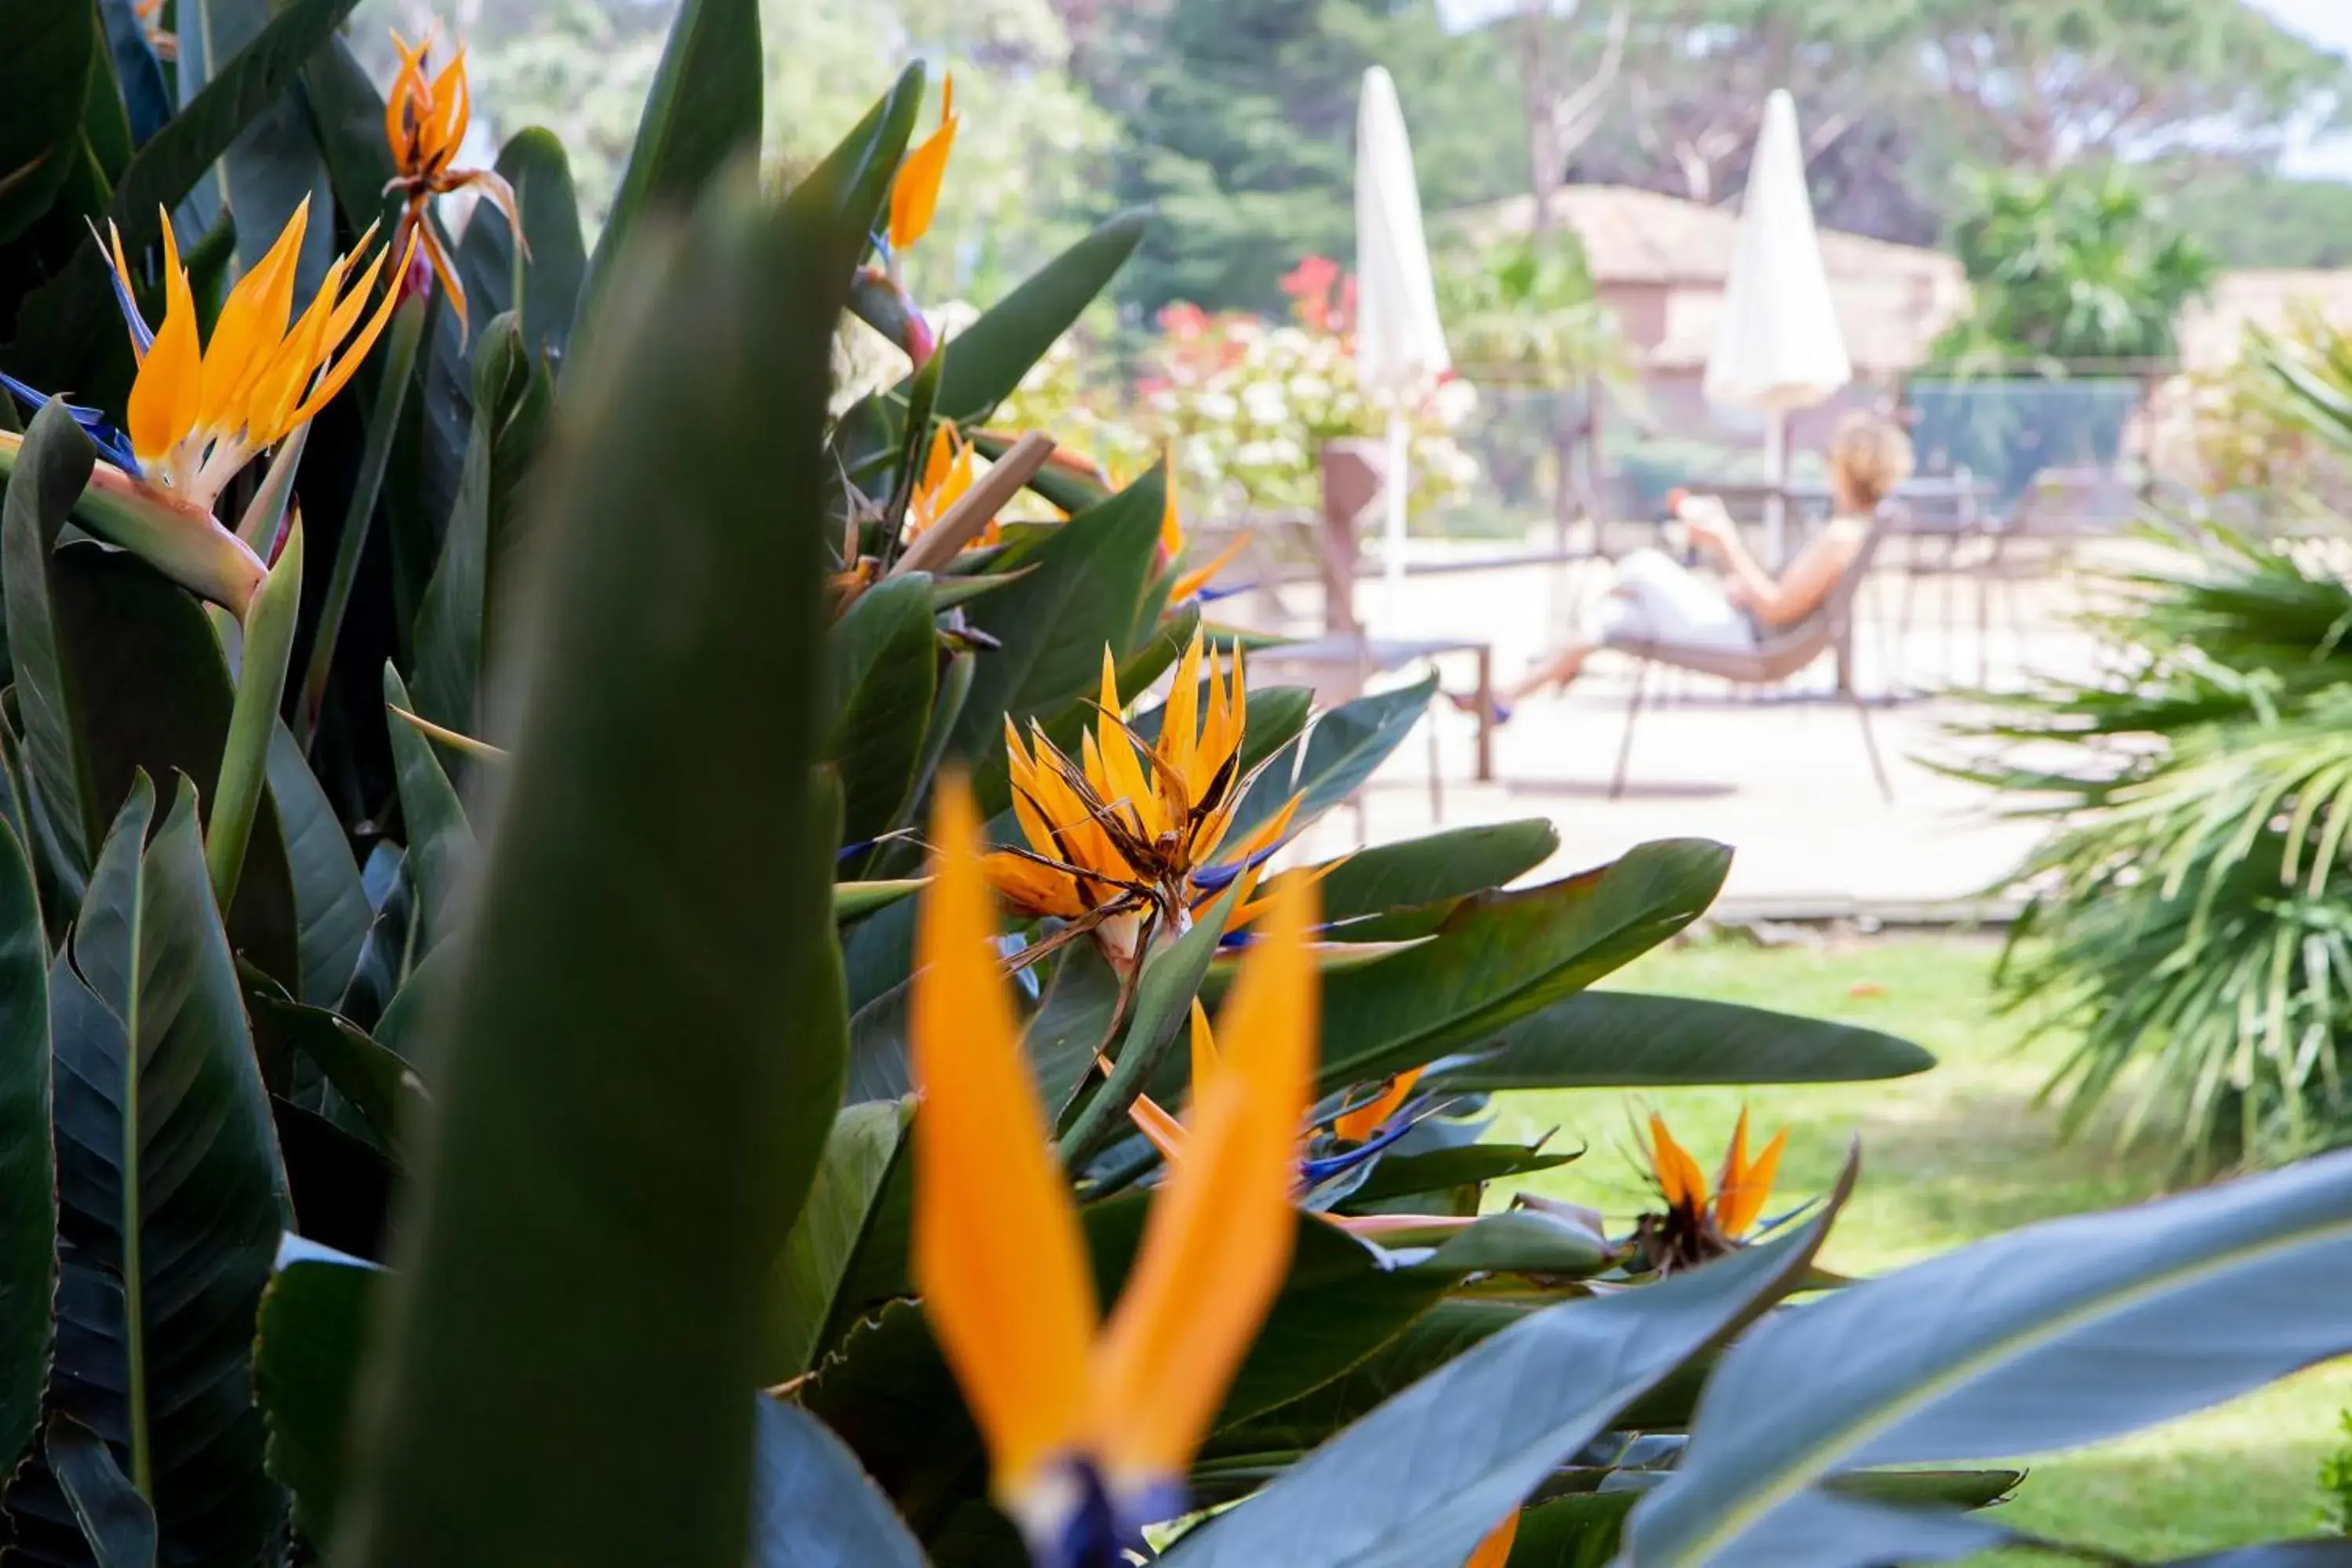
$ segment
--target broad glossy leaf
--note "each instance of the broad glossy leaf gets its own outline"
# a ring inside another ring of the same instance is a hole
[[[1280,757],[1262,774],[1237,811],[1231,832],[1242,835],[1270,817],[1295,794],[1303,795],[1295,821],[1304,825],[1352,796],[1417,726],[1437,686],[1433,673],[1419,683],[1355,700],[1321,715],[1294,749],[1296,773]]]
[[[1319,881],[1323,915],[1334,941],[1384,940],[1422,933],[1424,926],[1379,920],[1391,911],[1415,910],[1499,887],[1543,863],[1559,848],[1558,832],[1548,820],[1535,819],[1459,828],[1367,848],[1343,860]]]
[[[203,860],[193,794],[184,784],[142,855],[153,795],[141,780],[108,838],[75,930],[69,963],[62,954],[50,974],[60,1207],[59,1321],[50,1405],[85,1423],[127,1458],[131,1474],[147,1482],[168,1561],[252,1561],[276,1527],[279,1502],[261,1468],[263,1428],[251,1395],[250,1327],[280,1232],[291,1223],[286,1183],[229,950]],[[124,1230],[126,1202],[135,1193],[136,1232]],[[123,1020],[138,1020],[135,1043]]]
[[[1551,1307],[1489,1336],[1333,1438],[1247,1503],[1188,1535],[1166,1556],[1172,1568],[1281,1563],[1287,1568],[1413,1568],[1460,1561],[1552,1470],[1605,1428],[1614,1414],[1694,1355],[1735,1333],[1801,1280],[1828,1227],[1826,1214],[1784,1243],[1751,1248],[1645,1289]],[[1852,1184],[1851,1165],[1832,1213]]]
[[[269,1473],[291,1495],[295,1521],[311,1542],[332,1540],[336,1508],[341,1496],[360,1362],[371,1312],[384,1276],[355,1262],[291,1261],[272,1278],[262,1300],[255,1346],[255,1389],[268,1425],[267,1463]]]
[[[872,881],[836,882],[834,887],[833,907],[836,922],[847,922],[907,898],[925,885],[925,879],[911,878]]]
[[[2296,1369],[2352,1350],[2352,1327],[2341,1307],[2352,1284],[2352,1152],[2338,1152],[2292,1168],[2132,1209],[2045,1222],[1853,1287],[1768,1322],[1724,1357],[1701,1402],[1689,1447],[1674,1479],[1646,1500],[1629,1522],[1629,1551],[1643,1564],[1750,1563],[1810,1535],[1808,1563],[1826,1568],[1914,1554],[1906,1521],[1822,1508],[1816,1483],[1843,1470],[2050,1451],[2102,1440],[2220,1402]]]
[[[518,273],[515,246],[504,218],[486,205],[477,210],[482,221],[469,222],[459,246],[457,263],[474,320],[486,320],[511,310],[518,310],[523,348],[531,358],[564,358],[587,266],[577,195],[566,153],[558,137],[541,127],[529,127],[509,139],[496,159],[495,170],[513,189],[530,251]]]
[[[1525,890],[1486,894],[1465,900],[1431,940],[1370,964],[1334,972],[1326,980],[1322,1005],[1321,1083],[1326,1089],[1386,1076],[1486,1038],[1501,1027],[1569,995],[1681,930],[1704,910],[1720,887],[1730,856],[1723,847],[1705,840],[1666,840],[1639,846],[1608,867]]]
[[[769,1346],[756,1380],[762,1387],[782,1383],[811,1367],[844,1280],[894,1161],[899,1157],[903,1134],[912,1110],[911,1102],[872,1101],[846,1106],[837,1115],[806,1203],[776,1264]]]
[[[145,144],[172,116],[178,105],[160,60],[137,14],[133,0],[100,0],[100,14],[125,113],[125,127],[135,146]],[[120,178],[120,171],[110,168],[110,180]]]
[[[688,207],[731,160],[758,147],[762,121],[762,51],[758,0],[683,0],[675,16],[640,118],[624,174],[590,263],[582,296],[583,303],[598,303],[623,248],[635,226],[652,211]]]
[[[811,1186],[839,1098],[844,1056],[829,901],[834,816],[813,809],[822,716],[820,591],[829,469],[822,452],[828,355],[855,237],[834,233],[812,197],[777,207],[731,181],[674,233],[646,232],[603,295],[608,315],[575,364],[561,461],[535,499],[545,551],[513,689],[526,694],[476,903],[429,1060],[436,1109],[373,1375],[387,1395],[365,1443],[367,1487],[346,1501],[335,1559],[360,1568],[549,1562],[740,1568],[750,1512],[751,1389],[763,1342],[771,1269]],[[720,86],[757,68],[756,56],[725,66]],[[688,30],[720,13],[689,5]]]
[[[446,933],[477,859],[475,837],[463,805],[430,741],[414,727],[387,712],[385,719],[391,739],[407,850],[405,868],[419,892],[425,933],[415,946],[420,954]],[[385,704],[414,710],[408,691],[389,662],[383,672]]]
[[[154,1511],[122,1471],[104,1440],[91,1428],[69,1415],[59,1413],[47,1423],[44,1450],[50,1469],[65,1495],[98,1568],[152,1568],[157,1554],[158,1531]]]
[[[300,1005],[261,986],[248,987],[247,1001],[256,1033],[271,1037],[307,1058],[357,1114],[371,1142],[396,1160],[404,1149],[403,1127],[415,1128],[428,1103],[421,1081],[400,1056],[331,1010]]]
[[[875,229],[925,98],[925,68],[919,62],[908,64],[889,89],[807,177],[809,186],[830,203],[843,232],[865,236]]]
[[[826,639],[826,661],[831,686],[833,723],[825,752],[840,771],[845,801],[845,840],[853,846],[874,838],[896,826],[911,797],[937,689],[936,637],[930,577],[921,573],[884,580],[865,593],[832,627]]]
[[[47,979],[48,951],[29,858],[14,831],[0,824],[0,1474],[12,1468],[35,1439],[52,1342],[51,1309],[55,1291],[57,1211],[51,1114],[51,1069]]]
[[[298,930],[299,998],[313,1005],[330,1005],[343,994],[355,967],[373,917],[358,868],[340,822],[290,731],[281,722],[276,727],[268,763],[268,786],[288,870]]]
[[[983,810],[998,810],[1009,802],[1001,753],[1005,717],[1024,729],[1032,716],[1051,718],[1098,686],[1104,647],[1123,637],[1131,625],[1148,574],[1160,525],[1161,486],[1156,472],[1097,508],[1072,518],[1026,558],[1027,575],[969,606],[970,620],[1003,645],[977,662],[969,696],[956,722],[950,749],[971,762]]]
[[[1477,1143],[1407,1154],[1391,1153],[1382,1157],[1364,1182],[1352,1192],[1345,1206],[1353,1209],[1365,1205],[1412,1194],[1438,1193],[1460,1186],[1554,1168],[1577,1160],[1580,1151],[1550,1152],[1526,1145]]]
[[[1477,1056],[1444,1070],[1434,1081],[1458,1090],[1843,1081],[1895,1078],[1927,1070],[1935,1058],[1914,1043],[1872,1029],[1712,1001],[1596,989],[1569,997],[1508,1026],[1475,1049]]]
[[[1139,975],[1129,1025],[1107,1081],[1064,1116],[1067,1130],[1062,1142],[1065,1158],[1076,1167],[1109,1142],[1138,1094],[1165,1085],[1181,1085],[1189,1082],[1189,1050],[1174,1049],[1180,1041],[1189,1039],[1189,1013],[1245,889],[1238,879],[1181,934],[1171,941],[1156,939]]]
[[[47,211],[63,185],[81,146],[84,100],[101,38],[89,6],[60,3],[10,11],[5,47],[0,47],[0,245],[14,239]]]
[[[1053,965],[1035,1012],[1024,1032],[1024,1049],[1036,1079],[1042,1100],[1056,1122],[1094,1069],[1094,1057],[1110,1044],[1123,994],[1117,974],[1090,942],[1079,942],[1066,949]]]
[[[1513,1568],[1603,1568],[1616,1557],[1623,1520],[1646,1489],[1627,1489],[1559,1497],[1524,1510],[1509,1562]],[[1969,1509],[1989,1506],[2011,1491],[2022,1478],[2019,1471],[1868,1472],[1841,1480],[1838,1489],[1856,1499],[1916,1508],[1939,1503]],[[1965,1541],[1979,1540],[1972,1526]]]
[[[1584,1227],[1535,1210],[1516,1207],[1482,1217],[1467,1229],[1444,1242],[1423,1266],[1458,1278],[1465,1274],[1486,1272],[1583,1278],[1598,1273],[1611,1263],[1614,1253],[1603,1238]]]
[[[845,1446],[824,1424],[798,1406],[763,1394],[757,1396],[750,1568],[925,1568],[921,1551],[887,1500]]]
[[[289,62],[280,91],[252,116],[219,160],[215,172],[220,194],[235,221],[235,258],[238,272],[250,270],[269,249],[298,206],[308,199],[315,217],[322,218],[333,201],[328,173],[293,79],[300,61]],[[282,7],[277,0],[180,0],[179,10],[187,14],[174,31],[184,36],[174,67],[186,112],[195,109],[196,89],[209,85],[215,73],[236,70],[238,55],[259,37]],[[307,300],[322,278],[335,250],[335,236],[328,224],[313,221],[296,260],[296,298]]]
[[[60,403],[53,402],[36,413],[0,506],[0,579],[7,602],[6,626],[27,778],[50,814],[50,827],[75,871],[87,874],[105,825],[97,813],[94,767],[78,716],[50,563],[58,536],[95,464],[95,450]]]
[[[1004,398],[1106,288],[1140,242],[1150,224],[1150,214],[1132,210],[1110,219],[1038,271],[959,334],[944,371],[936,405],[940,416],[961,425],[982,419]]]

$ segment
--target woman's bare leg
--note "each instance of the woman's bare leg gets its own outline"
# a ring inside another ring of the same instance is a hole
[[[1498,706],[1508,708],[1528,696],[1552,686],[1563,690],[1573,681],[1594,649],[1594,645],[1576,641],[1535,665],[1517,681],[1498,690],[1495,697]],[[1475,696],[1450,693],[1451,701],[1464,711],[1476,712],[1477,705]]]

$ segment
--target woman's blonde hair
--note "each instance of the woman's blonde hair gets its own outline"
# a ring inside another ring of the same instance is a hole
[[[1885,419],[1855,412],[1840,423],[1828,447],[1827,460],[1833,476],[1841,480],[1851,500],[1866,511],[1873,511],[1912,474],[1915,461],[1912,443],[1900,426]]]

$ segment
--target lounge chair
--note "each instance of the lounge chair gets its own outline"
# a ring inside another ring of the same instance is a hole
[[[1776,685],[1803,671],[1827,652],[1834,656],[1837,666],[1836,692],[1853,705],[1875,780],[1884,797],[1891,804],[1894,794],[1873,734],[1867,707],[1853,686],[1852,623],[1855,597],[1889,525],[1884,512],[1866,533],[1860,549],[1820,605],[1809,615],[1768,637],[1755,650],[1725,650],[1658,642],[1611,641],[1602,646],[1633,658],[1637,664],[1610,796],[1616,799],[1623,793],[1635,726],[1642,710],[1648,675],[1653,666],[1692,671],[1746,686]]]

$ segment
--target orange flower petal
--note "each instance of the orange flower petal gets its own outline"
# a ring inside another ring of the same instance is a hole
[[[945,79],[940,123],[935,132],[907,153],[894,181],[889,203],[888,240],[893,252],[902,252],[920,240],[931,226],[958,124],[952,103],[952,73]]]
[[[143,468],[158,465],[195,426],[202,397],[202,362],[194,305],[185,272],[182,268],[168,212],[160,214],[164,251],[165,315],[152,345],[142,362],[129,398],[126,418],[134,452]]]
[[[1219,1061],[1218,1053],[1204,1006],[1196,996],[1191,1005],[1190,1057],[1192,1096],[1195,1106],[1205,1088],[1214,1078]]]
[[[1178,504],[1176,470],[1171,442],[1163,445],[1162,463],[1163,472],[1163,508],[1159,547],[1171,563],[1181,556],[1185,538]]]
[[[1086,1351],[1096,1328],[1096,1305],[1079,1222],[1034,1091],[992,942],[995,921],[981,868],[982,828],[966,784],[953,775],[940,782],[931,823],[932,879],[919,906],[909,1036],[914,1081],[923,1100],[914,1121],[913,1277],[925,1313],[990,1449],[997,1496],[1013,1498],[1035,1483],[1045,1463],[1076,1439],[1087,1394]]]
[[[1728,1237],[1741,1237],[1755,1223],[1769,1200],[1787,1137],[1785,1129],[1775,1135],[1753,1163],[1746,1165],[1733,1181],[1727,1183],[1717,1199],[1718,1228]]]
[[[292,423],[298,426],[315,416],[345,385],[357,370],[389,321],[401,296],[397,286],[387,286],[373,315],[342,350],[294,414]],[[362,307],[383,263],[381,253],[352,290],[346,304]],[[412,261],[417,241],[413,234],[407,250],[390,274],[394,280],[406,272]],[[339,328],[344,315],[339,306],[336,323],[331,323],[329,342],[341,335]]]
[[[1095,1453],[1114,1492],[1129,1494],[1182,1475],[1282,1283],[1294,1244],[1297,1218],[1290,1194],[1297,1176],[1300,1126],[1311,1094],[1317,1047],[1317,975],[1304,937],[1314,921],[1312,892],[1297,889],[1278,898],[1265,923],[1265,936],[1245,956],[1222,1018],[1220,1067],[1192,1109],[1184,1160],[1171,1171],[1151,1208],[1136,1263],[1096,1356],[1089,1426]]]
[[[1425,1069],[1414,1068],[1391,1079],[1379,1094],[1366,1103],[1337,1119],[1332,1124],[1333,1133],[1344,1140],[1361,1143],[1378,1132],[1391,1114],[1406,1101]]]
[[[1705,1177],[1696,1161],[1672,1136],[1662,1115],[1654,1112],[1651,1117],[1653,1170],[1664,1198],[1670,1208],[1695,1207],[1705,1205],[1707,1195]]]
[[[1505,1568],[1516,1541],[1520,1516],[1517,1509],[1482,1541],[1464,1564],[1464,1568]]]

